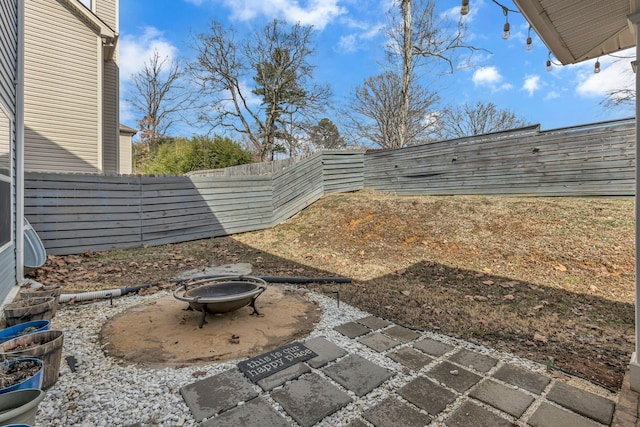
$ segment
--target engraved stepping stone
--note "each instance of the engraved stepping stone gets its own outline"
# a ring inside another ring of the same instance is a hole
[[[410,347],[403,347],[393,352],[388,354],[391,359],[415,371],[418,371],[435,359],[425,354]]]
[[[429,338],[425,338],[418,341],[413,344],[414,348],[415,348],[435,357],[439,357],[449,352],[455,348],[451,345],[438,341]]]
[[[449,360],[461,365],[466,366],[481,372],[487,372],[493,368],[497,363],[497,359],[469,350],[463,348],[449,358]]]
[[[335,327],[334,330],[352,339],[353,339],[366,334],[370,332],[371,329],[359,323],[353,322],[348,322],[343,324],[342,324]]]
[[[407,328],[395,325],[391,327],[384,330],[383,333],[392,337],[403,343],[407,343],[416,339],[421,336],[419,333]]]
[[[345,350],[333,343],[322,337],[318,337],[309,340],[304,343],[305,346],[315,352],[318,356],[307,361],[306,363],[313,368],[319,368],[347,354]]]
[[[373,330],[381,329],[388,326],[392,324],[392,322],[379,318],[375,316],[370,316],[362,318],[355,321],[359,323],[368,327]]]
[[[592,427],[602,427],[602,425],[590,419],[581,416],[568,410],[557,407],[547,402],[543,402],[528,421],[528,424],[533,427],[546,427],[569,426]]]
[[[430,370],[427,375],[435,379],[449,387],[461,393],[467,390],[482,379],[482,377],[476,374],[445,361],[437,365]]]
[[[378,352],[383,352],[397,346],[401,344],[400,342],[382,333],[378,332],[373,333],[356,339],[361,343]]]
[[[380,385],[393,376],[393,372],[378,365],[358,355],[352,354],[330,366],[323,369],[324,373],[339,384],[361,397],[365,395]]]
[[[231,427],[263,427],[267,426],[274,427],[291,427],[291,424],[281,415],[267,402],[261,398],[256,398],[242,405],[236,407],[202,423],[200,427],[216,427],[220,426]]]
[[[549,383],[551,379],[543,375],[530,371],[524,369],[513,365],[502,365],[492,376],[517,387],[522,388],[536,394],[541,394]]]
[[[311,372],[310,367],[303,363],[298,363],[298,364],[291,366],[268,377],[259,380],[257,384],[265,391],[270,391],[279,386],[284,384],[288,381],[295,379],[306,373]]]
[[[298,379],[278,390],[271,392],[271,397],[280,404],[289,415],[299,424],[303,427],[310,427],[330,415],[352,402],[352,400],[349,395],[342,391],[325,379],[316,374],[312,373],[304,376]]]
[[[435,416],[443,410],[449,404],[457,398],[457,394],[431,381],[425,377],[419,376],[418,377],[400,389],[399,392],[400,396],[422,409],[426,410],[430,414]]]
[[[554,402],[579,414],[595,420],[603,424],[609,425],[612,421],[615,405],[613,401],[581,389],[569,385],[563,382],[558,381],[553,386],[547,395],[547,399]]]
[[[480,406],[469,401],[466,401],[454,412],[452,416],[447,419],[445,423],[447,427],[467,427],[471,426],[476,427],[507,427],[516,426],[513,423],[485,409]]]
[[[481,401],[513,416],[516,418],[520,418],[527,408],[532,404],[535,399],[533,397],[521,390],[509,387],[492,380],[487,379],[482,382],[469,393],[469,396]]]
[[[234,407],[240,402],[244,402],[252,399],[258,396],[258,392],[256,392],[248,380],[236,369],[231,369],[224,372],[182,387],[180,391],[186,403],[190,409],[197,422]]]
[[[363,416],[376,427],[396,427],[419,426],[427,425],[430,421],[431,417],[422,413],[411,406],[392,397],[389,397],[373,407],[365,411]]]

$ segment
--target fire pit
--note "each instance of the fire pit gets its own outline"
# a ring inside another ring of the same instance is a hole
[[[200,280],[183,285],[176,289],[172,294],[177,300],[188,302],[191,309],[202,312],[202,316],[198,327],[202,329],[207,314],[220,314],[234,311],[249,305],[253,308],[252,314],[259,314],[255,306],[255,301],[258,297],[267,287],[267,283],[260,278],[249,276],[231,276]]]

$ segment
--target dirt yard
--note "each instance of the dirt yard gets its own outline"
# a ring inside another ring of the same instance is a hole
[[[213,264],[251,262],[254,275],[307,277],[342,276],[354,278],[353,284],[306,285],[311,289],[331,295],[338,289],[341,300],[405,326],[437,331],[523,356],[614,389],[619,388],[634,347],[634,239],[633,198],[524,198],[465,196],[442,197],[401,197],[365,191],[355,193],[328,195],[282,225],[266,230],[225,237],[164,246],[48,258],[47,265],[31,273],[33,278],[46,284],[63,284],[66,292],[126,287],[155,282],[164,289],[175,286],[168,280],[179,277],[184,270],[205,268]]]

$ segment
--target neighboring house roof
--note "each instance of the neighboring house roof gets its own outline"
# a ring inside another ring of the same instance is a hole
[[[628,17],[640,11],[640,0],[513,0],[556,58],[564,65],[577,63],[589,59],[594,58],[635,46],[636,39],[629,24]]]
[[[122,135],[122,133],[134,135],[138,132],[137,130],[122,124],[119,125],[119,130]]]

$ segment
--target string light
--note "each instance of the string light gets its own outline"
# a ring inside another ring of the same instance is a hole
[[[506,19],[503,29],[503,39],[508,39],[510,36],[510,25],[508,21],[508,15],[509,9],[504,6],[503,7],[503,12],[505,16],[505,21]]]
[[[561,66],[561,64],[556,62],[552,61],[551,57],[552,53],[550,50],[548,53],[548,58],[546,62],[546,69],[549,73],[550,72],[552,71],[552,65]]]
[[[528,34],[526,41],[526,48],[529,52],[530,51],[533,49],[532,39],[530,34],[532,29],[531,25],[529,25]]]
[[[598,58],[595,63],[594,68],[594,73],[599,73],[601,71],[600,66],[599,58]]]
[[[462,3],[460,11],[461,15],[467,15],[469,12],[469,0],[462,0]]]

